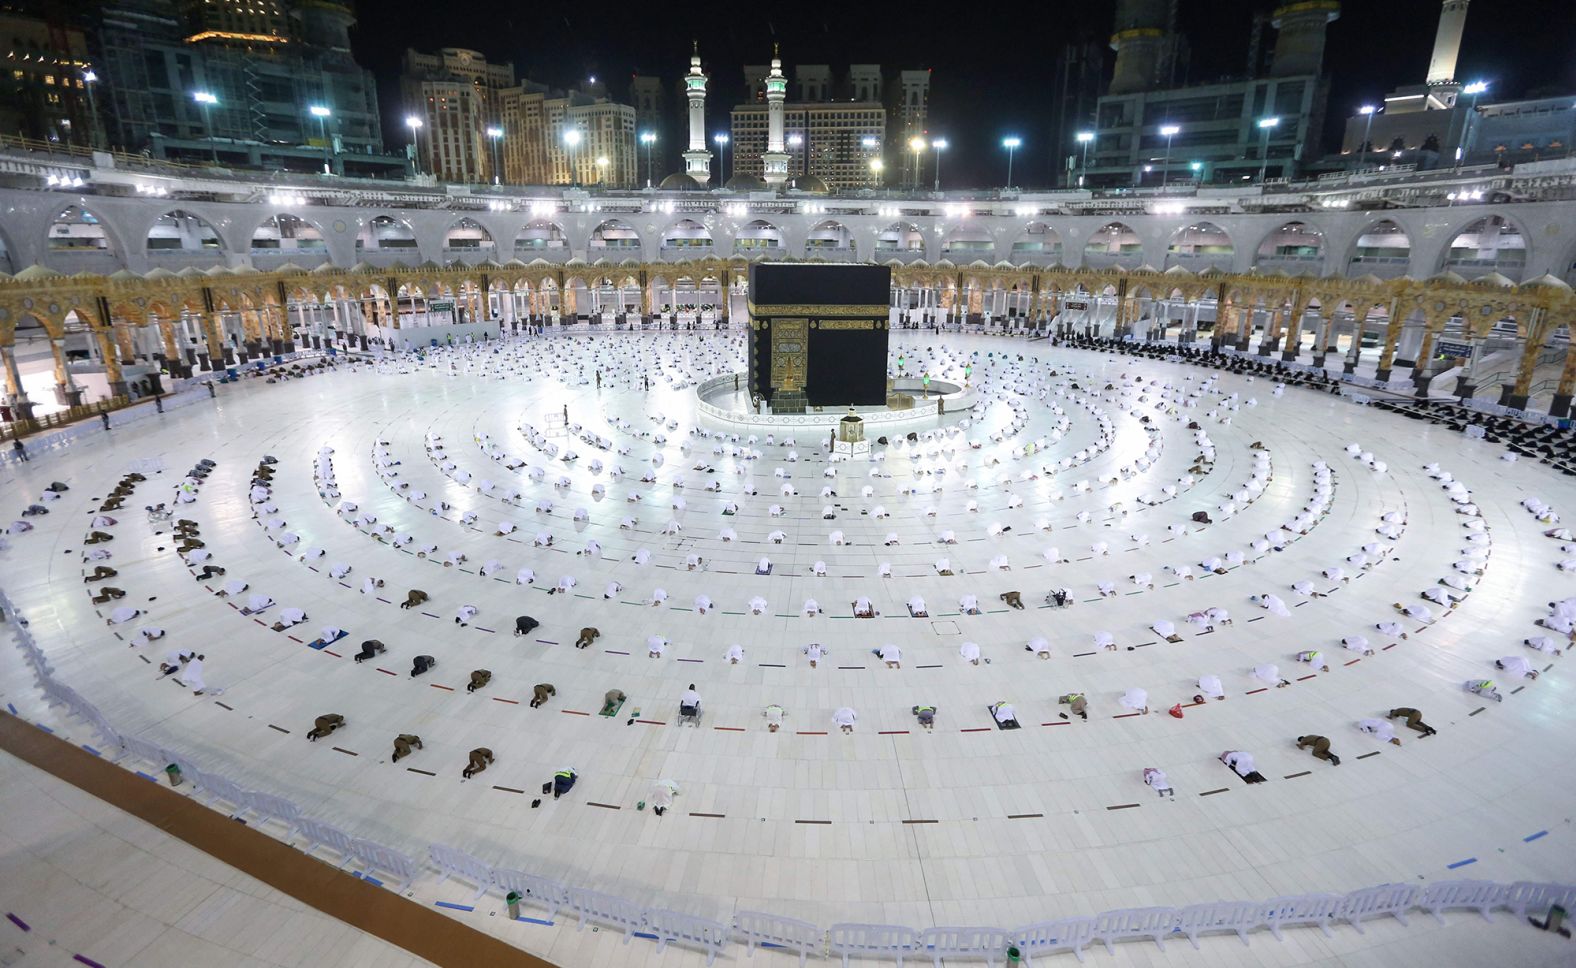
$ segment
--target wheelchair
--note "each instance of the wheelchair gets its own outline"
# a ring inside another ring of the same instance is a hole
[[[693,705],[685,705],[681,704],[679,710],[679,715],[678,724],[681,725],[699,726],[701,715],[701,709],[699,704]]]

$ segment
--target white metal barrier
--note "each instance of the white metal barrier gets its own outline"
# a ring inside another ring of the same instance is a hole
[[[1122,940],[1146,938],[1152,940],[1163,950],[1163,938],[1172,932],[1176,922],[1176,909],[1167,907],[1149,907],[1102,912],[1094,917],[1093,939],[1104,944],[1109,954],[1114,952],[1114,943]]]
[[[1346,895],[1336,915],[1338,919],[1346,921],[1362,935],[1361,920],[1393,915],[1404,927],[1408,923],[1404,913],[1413,906],[1419,892],[1418,886],[1409,884],[1387,884],[1351,892]]]
[[[1262,905],[1255,902],[1216,902],[1188,906],[1179,911],[1175,930],[1187,937],[1194,948],[1198,950],[1197,936],[1202,933],[1220,931],[1233,931],[1245,945],[1249,945],[1247,933],[1262,924]]]
[[[357,839],[350,843],[350,854],[367,868],[367,872],[380,871],[400,879],[395,891],[402,894],[424,870],[421,864],[414,858],[369,840]]]
[[[514,870],[498,868],[493,871],[492,882],[506,897],[509,892],[518,893],[523,899],[547,910],[548,921],[552,919],[560,908],[568,904],[568,888],[561,883],[547,878]]]
[[[1032,968],[1034,957],[1067,951],[1074,954],[1081,964],[1084,960],[1084,948],[1092,941],[1095,922],[1093,918],[1080,917],[1039,922],[1013,931],[1026,968]]]
[[[942,968],[942,959],[983,959],[988,966],[994,966],[997,960],[1005,958],[1005,953],[1011,945],[1010,931],[992,927],[958,926],[948,927],[938,926],[921,931],[917,940],[918,954],[930,953],[935,968]]]
[[[1331,937],[1330,923],[1345,900],[1344,895],[1328,894],[1311,894],[1309,895],[1286,896],[1270,900],[1263,906],[1261,917],[1277,941],[1282,940],[1280,928],[1301,925],[1317,926],[1326,937]]]
[[[1514,913],[1517,918],[1523,918],[1531,911],[1540,913],[1547,910],[1551,905],[1558,904],[1568,909],[1576,905],[1576,886],[1537,882],[1516,882],[1507,888],[1503,905]]]
[[[463,851],[440,844],[431,844],[429,848],[429,857],[442,874],[439,883],[443,883],[451,876],[458,876],[470,881],[477,886],[477,892],[472,899],[473,903],[487,893],[494,883],[494,870],[492,866]]]
[[[352,843],[354,839],[344,832],[328,824],[309,818],[302,818],[297,822],[296,831],[309,842],[303,851],[311,856],[319,846],[328,846],[340,854],[341,860],[336,866],[342,868],[352,857]]]
[[[624,933],[623,943],[627,945],[634,932],[644,926],[644,910],[639,906],[620,897],[578,888],[570,888],[567,893],[567,906],[579,916],[577,931],[583,929],[588,920],[622,929]]]
[[[757,945],[777,947],[798,953],[802,968],[809,954],[820,951],[824,943],[824,934],[819,927],[808,922],[757,912],[744,911],[736,913],[734,920],[734,934],[746,943],[747,950],[752,957]]]
[[[831,926],[828,932],[830,954],[842,957],[843,968],[847,968],[850,956],[875,957],[895,957],[898,968],[902,967],[905,955],[915,953],[919,933],[905,926],[847,923],[838,923]]]
[[[1446,922],[1440,912],[1452,908],[1468,908],[1476,911],[1486,920],[1492,920],[1491,911],[1505,903],[1509,888],[1492,882],[1479,880],[1459,880],[1433,883],[1425,886],[1416,900],[1416,906],[1433,916],[1441,925]]]
[[[644,912],[645,924],[649,932],[655,934],[659,953],[671,942],[702,948],[707,953],[707,966],[712,965],[718,955],[731,941],[731,931],[729,926],[716,921],[665,909],[652,908]]]

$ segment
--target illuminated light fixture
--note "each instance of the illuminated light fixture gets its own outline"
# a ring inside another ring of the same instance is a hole
[[[215,39],[248,42],[288,44],[288,38],[275,35],[246,33],[222,31],[203,31],[185,38],[185,43],[195,43],[211,39]]]

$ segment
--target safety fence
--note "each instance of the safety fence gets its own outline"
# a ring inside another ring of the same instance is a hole
[[[430,844],[423,857],[352,835],[327,822],[306,816],[288,799],[251,789],[197,763],[171,747],[117,731],[95,706],[58,678],[23,618],[1,591],[0,608],[47,701],[92,730],[104,750],[82,743],[89,752],[147,764],[176,782],[191,782],[198,801],[265,830],[278,829],[283,840],[376,886],[390,885],[403,894],[419,879],[436,873],[435,887],[453,879],[473,889],[472,904],[490,894],[499,896],[517,920],[551,926],[560,911],[575,917],[579,931],[588,924],[620,931],[624,944],[637,937],[657,942],[659,952],[671,943],[704,952],[708,966],[734,945],[783,950],[798,956],[801,968],[810,956],[874,960],[930,959],[937,968],[947,959],[1026,965],[1055,954],[1072,954],[1082,963],[1085,949],[1099,943],[1111,954],[1120,942],[1186,940],[1197,950],[1201,934],[1230,933],[1247,945],[1251,934],[1264,931],[1280,942],[1284,928],[1317,928],[1327,937],[1342,923],[1363,934],[1363,922],[1392,917],[1405,926],[1412,912],[1424,912],[1443,924],[1446,910],[1474,911],[1490,922],[1494,911],[1506,910],[1518,918],[1576,904],[1576,885],[1525,881],[1505,884],[1482,880],[1450,880],[1423,884],[1389,883],[1348,892],[1287,895],[1264,901],[1215,901],[1179,907],[1162,906],[1108,910],[1094,915],[1046,920],[1018,927],[942,926],[921,929],[889,924],[837,923],[824,928],[809,922],[753,911],[736,911],[727,922],[653,906],[492,863],[449,845]],[[516,914],[521,905],[544,913],[542,919]]]

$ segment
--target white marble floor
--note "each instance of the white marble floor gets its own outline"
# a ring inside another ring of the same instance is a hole
[[[911,363],[958,382],[968,360],[985,403],[923,440],[827,478],[821,438],[755,446],[696,436],[692,383],[736,366],[741,346],[714,335],[607,335],[511,342],[504,349],[221,390],[220,400],[117,432],[100,448],[3,468],[9,516],[57,479],[72,487],[0,556],[0,577],[58,670],[120,727],[164,741],[348,830],[419,853],[438,840],[498,863],[724,921],[736,910],[763,910],[819,922],[1013,925],[1119,907],[1241,899],[1455,877],[1568,880],[1576,868],[1568,808],[1576,736],[1561,727],[1573,699],[1561,662],[1522,645],[1551,600],[1569,595],[1559,544],[1519,502],[1533,495],[1576,515],[1573,480],[1446,430],[1313,393],[1201,369],[992,338],[899,339]],[[1512,963],[1555,964],[1565,950],[1531,931],[1455,918],[1446,929],[1419,923],[1205,945],[1117,949],[1121,961],[1216,964],[1449,964],[1484,943]],[[561,964],[640,962],[655,954],[596,935],[489,920],[482,907],[463,916]],[[178,474],[202,457],[219,463],[178,516],[194,520],[222,576],[199,582],[142,505],[171,499]],[[115,517],[107,562],[82,562],[88,520],[133,459],[164,460]],[[1484,567],[1456,609],[1431,604],[1433,624],[1397,616],[1471,553]],[[1354,725],[1398,706],[1417,706],[1440,734],[1385,745]],[[174,646],[203,652],[207,695],[157,680],[156,662]],[[232,608],[259,592],[309,618],[282,634]],[[1471,520],[1422,466],[1434,461],[1469,488],[1487,537],[1469,543]],[[126,599],[94,608],[81,577],[95,563],[116,568]],[[15,663],[5,664],[4,696],[25,715],[46,715]],[[1251,750],[1269,783],[1246,786],[1216,759],[1225,749]],[[255,516],[247,492],[260,456],[276,456],[269,511]],[[1508,681],[1492,662],[1516,654],[1550,670],[1535,682]],[[580,773],[569,795],[531,807],[542,783],[566,765]],[[703,698],[699,729],[677,724],[678,697],[691,682]],[[1294,742],[1309,732],[1330,737],[1341,766],[1313,759]],[[637,809],[665,779],[681,791],[666,817]],[[339,712],[349,724],[326,742],[303,741],[317,715]],[[490,747],[497,762],[469,782],[459,772],[472,748]],[[1177,796],[1159,800],[1141,779],[1144,766],[1165,769]],[[1199,676],[1218,675],[1227,699],[1191,706]],[[396,734],[419,733],[425,747],[397,765],[388,761]],[[1496,677],[1505,702],[1486,702],[1462,689],[1467,679]],[[1012,702],[1024,729],[997,731],[986,706]],[[1214,605],[1234,620],[1204,632],[1186,616]],[[1060,719],[1068,692],[1088,696],[1089,721]],[[1275,552],[1253,544],[1312,507]],[[1277,617],[1247,601],[1266,592],[1284,598],[1290,615]],[[468,890],[419,886],[419,899],[468,901]],[[629,695],[618,718],[596,716],[605,691]],[[328,624],[350,634],[322,651],[306,646]],[[165,640],[139,647],[132,633],[150,623],[169,630]],[[366,638],[388,645],[373,662],[348,661]],[[1272,689],[1249,672],[1268,663],[1292,684]],[[1071,589],[1073,608],[1040,607],[1050,587]],[[1343,450],[1352,441],[1388,467],[1378,473]],[[933,733],[916,724],[915,704],[939,707]],[[1148,716],[1121,705],[1130,689],[1147,690]],[[145,614],[112,628],[104,616],[126,604]],[[1294,656],[1320,649],[1331,670],[1317,673]],[[840,706],[858,711],[852,736],[832,723]],[[1394,540],[1375,533],[1390,511],[1404,520]],[[881,615],[859,622],[850,604],[864,595]],[[768,703],[787,711],[782,732],[765,729]],[[902,667],[888,668],[871,649],[899,646]],[[538,682],[557,689],[542,709],[527,705]],[[418,654],[439,659],[423,678],[408,675]],[[431,598],[408,612],[396,607],[414,587]],[[1181,641],[1168,644],[1149,628],[1174,621]],[[520,614],[542,623],[527,637],[510,634]],[[1340,647],[1352,635],[1369,638],[1373,656]],[[464,688],[476,668],[493,674],[475,695]],[[601,630],[592,648],[573,648],[582,627]],[[563,411],[590,441],[554,429]],[[229,601],[214,594],[230,580],[250,587]],[[814,641],[827,651],[816,669],[801,651]],[[963,596],[977,595],[982,615],[959,614]],[[980,645],[980,666],[960,658],[963,642]],[[930,615],[912,619],[905,603],[918,594]],[[1304,598],[1290,587],[1307,579],[1325,596]],[[331,466],[339,497],[326,496],[321,474]],[[647,657],[652,635],[669,641],[661,658]],[[386,525],[405,547],[370,537]],[[1205,462],[1193,420],[1215,450]],[[1331,468],[1323,497],[1314,462]],[[1024,649],[1043,636],[1051,659]]]
[[[0,963],[10,968],[39,968],[97,963],[114,968],[281,968],[325,964],[377,968],[428,965],[425,961],[320,913],[193,848],[177,838],[4,753],[0,756],[0,900]]]

